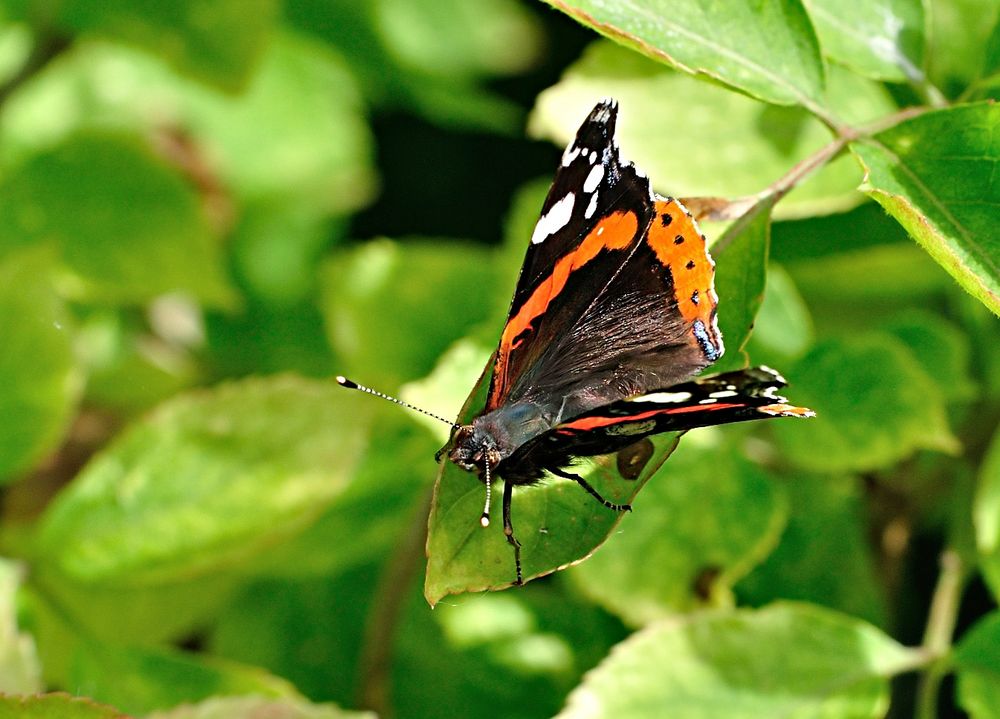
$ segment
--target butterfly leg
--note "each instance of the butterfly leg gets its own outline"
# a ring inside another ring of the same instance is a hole
[[[585,480],[581,477],[558,468],[550,469],[553,474],[576,482],[593,497],[604,506],[617,512],[627,511],[631,511],[632,507],[628,504],[616,504],[607,500],[594,488]]]
[[[516,585],[523,585],[523,580],[520,553],[520,544],[514,535],[511,520],[511,507],[513,483],[505,480],[504,485],[502,508],[504,533],[508,542],[513,547],[515,559],[516,571]]]

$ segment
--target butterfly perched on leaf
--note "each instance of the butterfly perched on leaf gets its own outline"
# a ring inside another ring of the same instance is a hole
[[[448,457],[438,482],[429,522],[427,596],[432,603],[446,593],[516,585],[580,559],[564,537],[575,536],[577,546],[595,547],[605,538],[640,487],[666,458],[682,432],[697,427],[773,417],[812,417],[811,410],[790,405],[777,392],[786,383],[776,371],[762,366],[704,377],[698,374],[724,354],[724,342],[718,327],[713,261],[695,220],[679,201],[654,194],[647,177],[621,157],[615,135],[618,105],[609,99],[595,106],[564,153],[528,246],[506,321],[492,360],[439,455]],[[502,486],[500,531],[491,522],[490,493],[494,483]],[[507,546],[506,562],[497,551],[501,539]],[[341,384],[373,392],[342,377]]]

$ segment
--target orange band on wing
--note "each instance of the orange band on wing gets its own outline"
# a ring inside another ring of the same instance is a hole
[[[602,219],[590,232],[573,252],[560,258],[557,262],[551,274],[540,283],[505,326],[499,345],[494,375],[493,390],[488,404],[491,408],[497,406],[497,398],[503,396],[507,383],[507,361],[516,338],[531,327],[534,320],[544,314],[552,300],[563,290],[571,274],[595,258],[603,250],[617,250],[627,248],[634,240],[638,227],[638,218],[633,211],[615,212]]]
[[[606,426],[641,421],[658,415],[669,414],[678,414],[699,411],[709,411],[741,407],[746,405],[737,404],[715,403],[716,404],[696,405],[652,410],[629,416],[603,417],[586,417],[560,425],[558,430],[575,430],[584,431]]]
[[[707,252],[705,239],[694,221],[675,199],[658,200],[655,205],[656,212],[648,233],[648,241],[659,261],[671,270],[679,311],[688,324],[700,318],[707,328],[711,326],[712,313],[718,301],[714,289],[714,276],[715,266]]]

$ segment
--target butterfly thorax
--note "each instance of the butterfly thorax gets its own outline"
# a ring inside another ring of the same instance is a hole
[[[467,471],[478,473],[481,479],[485,480],[485,471],[488,463],[491,472],[517,484],[533,482],[541,476],[540,470],[537,477],[522,477],[507,460],[521,447],[539,435],[551,429],[553,425],[552,417],[536,404],[526,402],[504,406],[475,418],[471,424],[460,427],[455,433],[449,453],[450,460]]]

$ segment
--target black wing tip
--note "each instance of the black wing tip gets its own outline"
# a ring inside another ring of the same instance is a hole
[[[618,102],[611,98],[604,98],[595,105],[578,130],[575,142],[570,146],[599,150],[607,143],[612,141],[615,135],[618,112]]]
[[[586,122],[592,122],[606,124],[613,126],[617,116],[619,106],[616,99],[609,97],[604,97],[594,107],[588,117]]]

